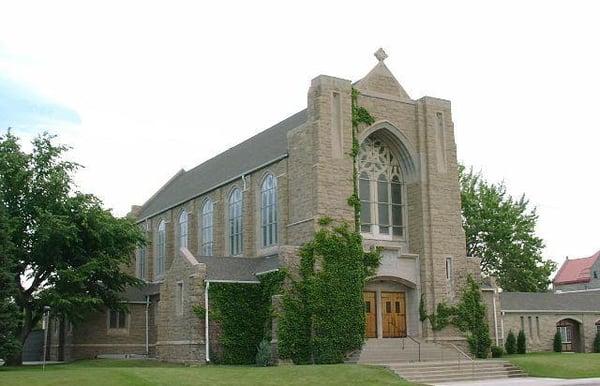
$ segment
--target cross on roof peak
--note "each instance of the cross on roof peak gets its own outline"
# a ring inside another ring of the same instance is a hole
[[[379,62],[383,62],[388,56],[386,52],[382,49],[384,48],[379,48],[374,54],[377,59]]]

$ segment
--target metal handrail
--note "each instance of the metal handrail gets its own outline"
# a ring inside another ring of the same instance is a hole
[[[422,361],[421,360],[421,342],[418,341],[409,335],[407,333],[406,337],[410,339],[417,344],[418,348],[418,362]],[[404,339],[403,341],[403,350],[404,348]]]
[[[457,346],[454,344],[450,342],[443,342],[449,345],[456,351],[461,355],[466,358],[470,361],[471,365],[472,376],[474,376],[474,374],[475,360],[472,358]],[[458,366],[459,370],[461,365],[460,356],[457,357]]]

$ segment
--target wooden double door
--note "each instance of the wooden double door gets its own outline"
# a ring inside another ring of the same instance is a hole
[[[366,321],[366,336],[374,338],[378,336],[377,332],[378,328],[378,314],[381,314],[381,319],[382,337],[387,338],[404,337],[407,335],[406,324],[406,305],[404,292],[381,292],[381,300],[377,303],[377,292],[365,291],[363,295],[365,307]]]

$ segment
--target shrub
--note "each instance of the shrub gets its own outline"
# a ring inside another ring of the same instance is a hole
[[[553,351],[556,352],[562,352],[562,338],[560,332],[557,330],[554,336],[553,343]]]
[[[260,367],[266,367],[272,365],[272,358],[271,345],[267,339],[263,339],[260,343],[257,349],[256,360],[256,365]]]
[[[599,353],[600,353],[600,331],[598,331],[593,342],[593,348],[594,352]]]
[[[526,352],[526,336],[523,330],[520,330],[517,339],[517,353],[521,354],[525,354]]]
[[[506,353],[510,355],[515,354],[517,350],[516,347],[516,339],[514,333],[510,329],[506,339],[505,345],[505,349]]]
[[[493,358],[499,358],[503,356],[504,354],[504,350],[502,347],[493,345],[491,348],[492,359]]]

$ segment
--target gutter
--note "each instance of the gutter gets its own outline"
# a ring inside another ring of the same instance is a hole
[[[207,363],[210,363],[210,359],[209,338],[209,299],[208,294],[210,283],[210,281],[206,281],[205,290],[205,359]]]
[[[146,356],[148,359],[149,353],[149,312],[150,296],[146,294],[145,320],[145,350]]]
[[[142,218],[137,220],[136,223],[139,224],[144,221],[178,206],[203,195],[210,192],[231,182],[235,181],[256,171],[264,168],[268,166],[284,159],[288,157],[288,153],[286,153],[256,167],[250,169],[234,177],[221,182],[207,189],[184,200],[178,202],[174,204],[146,216]],[[143,205],[141,211],[143,210],[144,206],[150,202],[152,198]],[[164,185],[166,186],[168,183]]]

